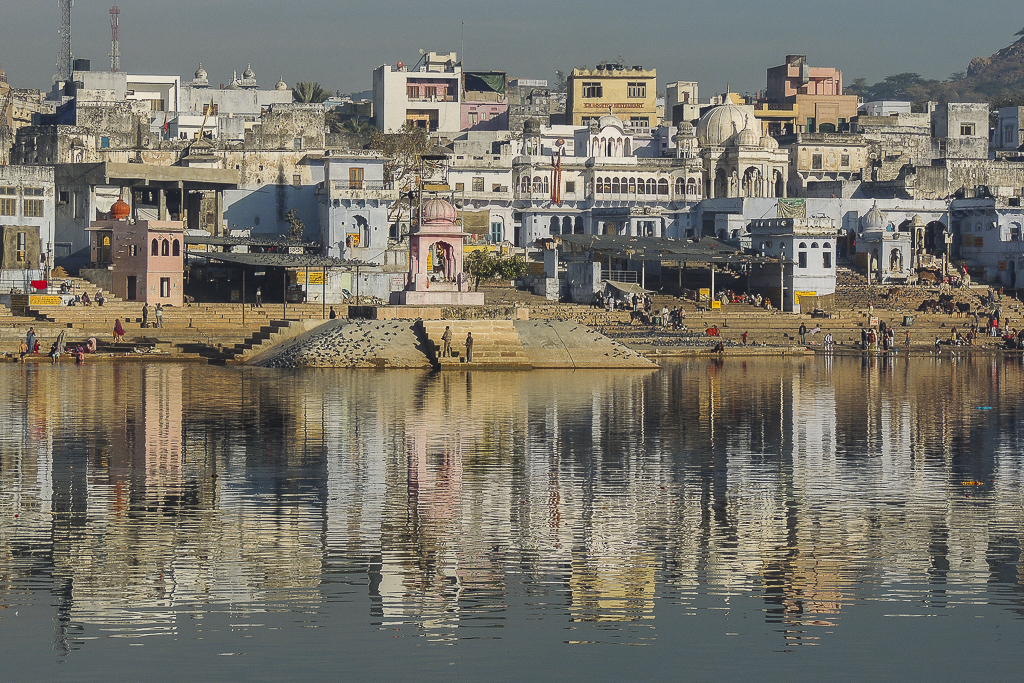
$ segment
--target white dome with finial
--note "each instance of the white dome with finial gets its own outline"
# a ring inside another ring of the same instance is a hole
[[[285,91],[289,89],[286,83],[284,81],[282,76],[281,78],[274,88],[279,91]]]
[[[208,78],[208,73],[203,67],[201,62],[200,62],[197,70],[196,70],[194,75],[196,80],[204,79]]]
[[[749,128],[753,130],[751,123],[755,120],[753,108],[748,105],[739,105],[729,102],[713,108],[702,117],[697,126],[697,136],[702,147],[734,145],[738,142],[739,133]],[[755,137],[754,145],[758,144],[759,137]],[[753,135],[757,136],[756,130]]]
[[[876,202],[872,208],[860,220],[862,230],[879,230],[884,229],[887,223],[886,216],[878,207]]]
[[[255,74],[251,67],[251,62],[247,66],[246,70],[243,71],[242,78],[245,79],[255,79]]]
[[[775,150],[779,149],[779,144],[777,140],[770,135],[766,135],[760,139],[760,146],[767,150]]]
[[[736,145],[750,147],[759,146],[760,142],[758,134],[752,129],[746,126],[737,136],[736,141]]]

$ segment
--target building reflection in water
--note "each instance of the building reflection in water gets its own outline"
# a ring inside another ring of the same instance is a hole
[[[175,632],[184,613],[195,619],[220,604],[241,612],[326,609],[325,584],[362,582],[369,605],[368,623],[383,628],[412,624],[435,641],[465,637],[468,629],[504,626],[511,600],[526,600],[539,615],[564,620],[574,642],[589,642],[614,626],[631,642],[650,642],[655,622],[754,599],[784,644],[818,644],[858,601],[908,596],[908,586],[926,586],[911,597],[939,608],[995,589],[1019,610],[1021,594],[1022,476],[1019,465],[1021,365],[983,358],[955,360],[839,359],[679,361],[655,373],[570,373],[276,372],[169,365],[20,368],[0,374],[0,397],[11,407],[10,428],[0,439],[0,508],[18,523],[1,531],[0,572],[19,580],[52,566],[61,647],[91,628],[117,636]],[[0,586],[0,604],[14,599]]]

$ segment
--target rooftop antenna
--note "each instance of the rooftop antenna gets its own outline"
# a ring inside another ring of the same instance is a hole
[[[109,10],[111,17],[112,45],[110,54],[111,62],[111,72],[120,72],[120,56],[119,45],[120,39],[119,18],[120,10],[116,5]]]
[[[72,77],[73,56],[71,49],[71,10],[74,4],[74,0],[59,0],[62,10],[62,22],[61,29],[59,34],[61,38],[61,47],[58,55],[56,80],[63,81],[70,81]]]

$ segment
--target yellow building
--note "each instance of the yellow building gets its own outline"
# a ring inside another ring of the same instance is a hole
[[[627,67],[622,64],[598,64],[595,69],[573,69],[567,80],[568,88],[566,109],[570,125],[589,125],[610,112],[635,129],[647,129],[658,125],[656,69],[644,70],[642,66]]]

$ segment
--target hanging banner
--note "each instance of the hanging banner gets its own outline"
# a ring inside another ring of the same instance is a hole
[[[806,218],[806,203],[804,198],[778,198],[778,218]]]

